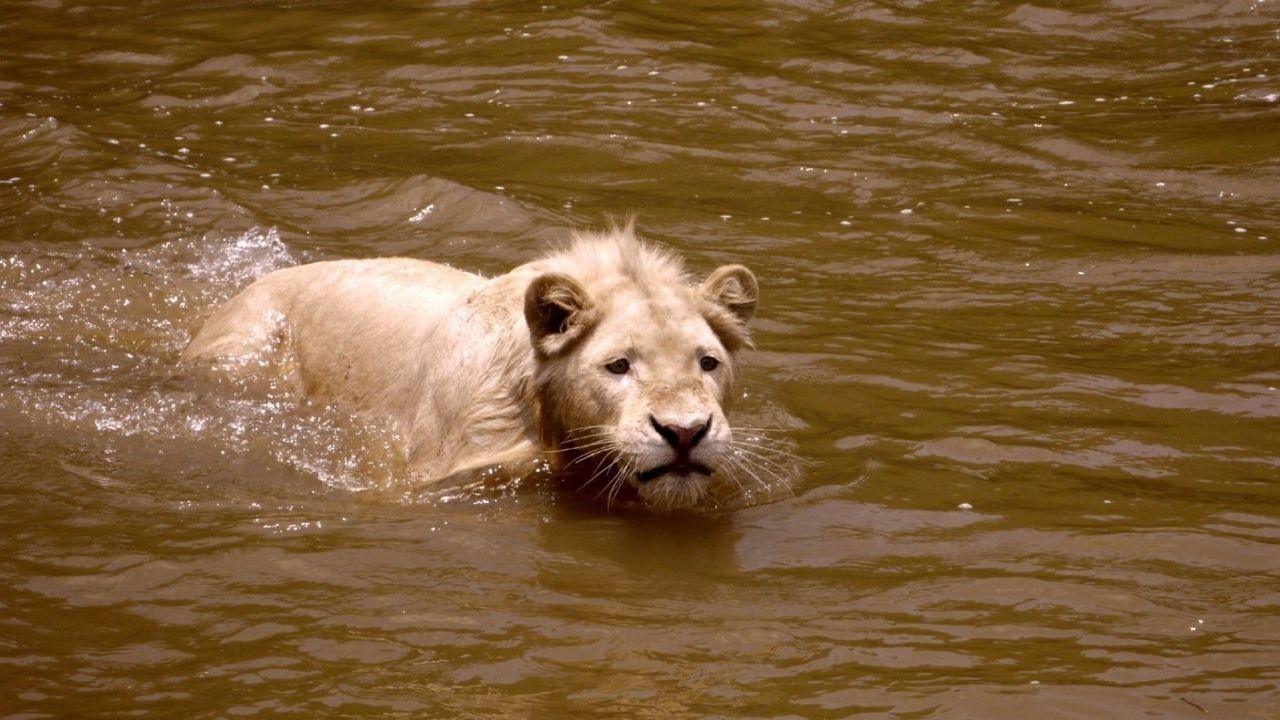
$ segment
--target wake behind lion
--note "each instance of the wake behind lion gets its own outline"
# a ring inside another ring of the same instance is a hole
[[[768,449],[755,442],[736,440],[724,413],[738,374],[739,351],[752,345],[748,324],[758,303],[756,276],[740,264],[720,267],[699,283],[691,283],[678,256],[640,241],[630,225],[600,233],[576,233],[568,247],[490,279],[432,262],[402,258],[322,262],[275,271],[252,284],[211,316],[185,349],[181,360],[236,374],[258,374],[271,367],[309,396],[346,405],[389,422],[405,441],[410,475],[416,482],[429,483],[497,464],[522,464],[544,458],[556,472],[581,478],[582,485],[611,500],[628,486],[650,507],[663,510],[697,507],[718,483],[762,485],[781,474]]]

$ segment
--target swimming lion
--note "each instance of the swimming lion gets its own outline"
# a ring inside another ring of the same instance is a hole
[[[715,479],[743,466],[724,409],[733,393],[739,351],[752,345],[748,324],[757,306],[758,284],[752,272],[739,264],[720,267],[699,284],[690,284],[678,256],[638,240],[630,225],[598,233],[576,233],[568,247],[490,279],[432,262],[402,258],[320,262],[276,271],[258,280],[215,312],[186,347],[181,360],[244,374],[268,365],[284,368],[307,395],[343,404],[389,421],[404,442],[412,479],[427,483],[488,466],[546,458],[556,471],[581,475],[612,497],[628,484],[648,506],[665,510],[694,506],[706,496]]]

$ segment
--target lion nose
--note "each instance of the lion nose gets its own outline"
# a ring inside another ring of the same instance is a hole
[[[710,415],[706,421],[686,426],[660,423],[656,418],[650,416],[651,423],[656,431],[672,448],[681,453],[689,451],[699,443],[706,435],[709,430],[711,422]]]

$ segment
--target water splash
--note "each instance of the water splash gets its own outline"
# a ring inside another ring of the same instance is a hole
[[[338,409],[309,404],[281,385],[194,377],[177,367],[177,356],[206,313],[260,276],[298,263],[275,228],[254,228],[236,235],[178,239],[140,250],[24,253],[0,262],[0,337],[5,338],[6,352],[0,367],[0,426],[38,437],[52,437],[92,461],[98,474],[126,476],[146,467],[170,477],[216,477],[232,480],[249,475],[318,482],[321,487],[360,491],[392,484],[403,475],[398,441],[386,428]]]

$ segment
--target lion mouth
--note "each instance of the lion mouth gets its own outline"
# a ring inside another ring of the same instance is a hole
[[[686,477],[695,474],[710,476],[713,471],[708,467],[699,463],[683,462],[678,462],[662,465],[640,473],[637,477],[640,483],[644,483],[668,474],[678,475]]]

